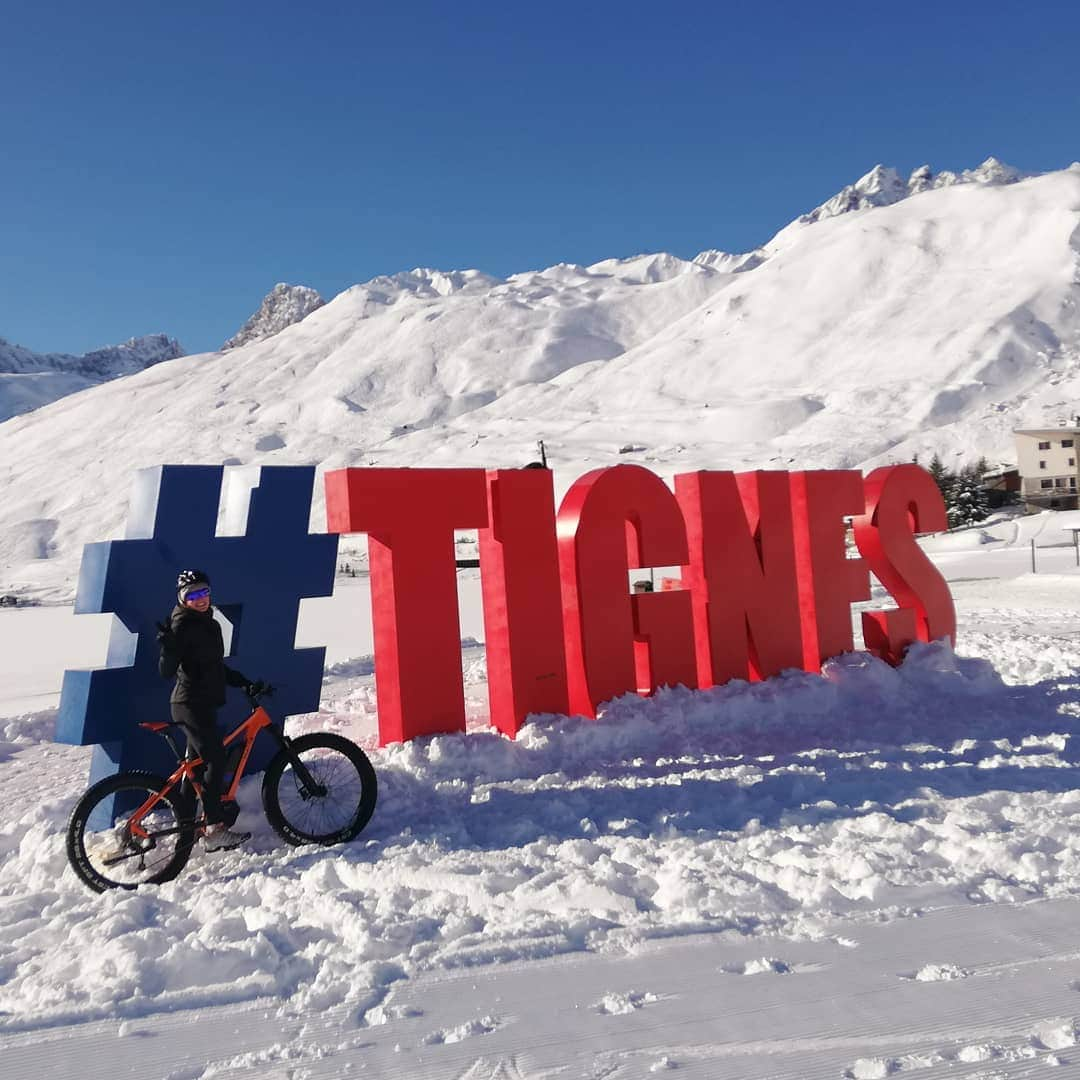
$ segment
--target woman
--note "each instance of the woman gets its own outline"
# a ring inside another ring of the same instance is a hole
[[[250,839],[250,834],[231,830],[238,811],[235,801],[222,799],[225,768],[225,749],[217,724],[217,709],[225,703],[226,685],[248,689],[254,685],[241,674],[227,667],[224,662],[224,645],[220,626],[214,618],[210,597],[211,589],[208,575],[198,569],[181,570],[177,582],[177,604],[167,624],[161,625],[158,637],[161,647],[158,671],[165,678],[177,677],[170,699],[172,720],[183,728],[190,746],[203,760],[203,805],[206,823],[203,845],[207,851],[230,850]]]

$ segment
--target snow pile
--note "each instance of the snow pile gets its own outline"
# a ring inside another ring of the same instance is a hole
[[[631,991],[626,993],[620,992],[607,993],[594,1007],[597,1012],[603,1015],[609,1015],[618,1016],[631,1014],[647,1005],[656,1003],[659,999],[654,993]]]
[[[55,710],[45,710],[34,713],[29,713],[13,717],[0,717],[0,747],[4,744],[17,745],[30,745],[53,740],[55,733]]]
[[[222,351],[228,350],[273,336],[289,326],[299,322],[326,302],[315,290],[308,287],[278,283],[263,299],[258,310],[246,321],[239,331],[223,344]]]
[[[500,1027],[503,1022],[497,1017],[488,1015],[453,1028],[434,1031],[425,1036],[423,1041],[425,1045],[453,1044],[478,1035],[488,1034]]]
[[[1060,1019],[1053,1021],[1048,1021],[1038,1025],[1033,1033],[1032,1039],[1042,1048],[1053,1050],[1064,1049],[1075,1046],[1080,1042],[1080,1033],[1075,1022]]]
[[[720,968],[725,974],[746,975],[751,975],[767,973],[774,974],[792,974],[792,969],[785,961],[772,957],[762,957],[751,961],[725,965]]]
[[[242,823],[256,832],[249,852],[195,858],[179,881],[131,894],[90,895],[68,869],[61,838],[86,755],[78,748],[42,747],[72,772],[43,802],[6,816],[0,828],[0,1026],[16,1029],[96,1016],[133,1017],[165,1009],[278,995],[310,1010],[350,1001],[360,1013],[378,1008],[392,984],[415,972],[594,950],[631,950],[648,939],[706,931],[822,936],[830,919],[893,917],[937,905],[1080,894],[1080,797],[1074,789],[1076,716],[1046,687],[1005,686],[985,661],[959,659],[942,646],[925,646],[896,671],[860,653],[826,665],[825,678],[795,672],[763,685],[738,683],[703,693],[669,689],[648,700],[629,695],[612,703],[599,721],[538,717],[514,742],[492,734],[434,737],[373,752],[382,792],[375,819],[356,843],[337,849],[284,849],[258,813],[256,788],[244,791]],[[356,707],[354,735],[369,736],[370,676],[330,676],[324,697],[325,721],[309,717],[305,726],[349,727],[348,700]],[[4,804],[24,807],[18,796],[36,777],[15,761],[0,774]],[[782,972],[781,963],[766,959],[744,970]]]
[[[968,977],[972,973],[953,964],[942,964],[932,963],[920,968],[911,978],[921,982],[951,981]]]
[[[894,1059],[876,1057],[867,1059],[858,1059],[844,1075],[851,1080],[883,1080],[898,1070],[898,1064]]]

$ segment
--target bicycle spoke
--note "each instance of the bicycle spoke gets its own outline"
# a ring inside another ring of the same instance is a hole
[[[357,745],[335,733],[309,733],[293,741],[295,765],[283,758],[269,770],[264,788],[265,806],[271,825],[289,844],[336,843],[350,840],[358,834],[371,817],[377,797],[377,779],[367,757]],[[308,782],[302,782],[298,773],[303,773]]]
[[[93,878],[96,887],[132,887],[156,880],[172,866],[177,858],[190,852],[192,820],[179,818],[171,800],[161,799],[133,825],[130,816],[156,789],[137,783],[124,784],[122,780],[119,786],[102,793],[101,802],[87,812],[84,825],[77,838],[85,863],[82,872]]]
[[[292,769],[292,785],[282,785],[282,795],[291,790],[292,796],[283,802],[283,810],[290,821],[303,832],[310,835],[328,835],[346,828],[354,819],[361,799],[362,785],[351,763],[339,754],[324,751],[301,757],[315,784],[327,789],[324,796],[310,795],[306,798],[299,778]]]

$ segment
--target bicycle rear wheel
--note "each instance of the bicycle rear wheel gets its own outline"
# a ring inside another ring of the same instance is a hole
[[[187,862],[195,839],[194,808],[175,788],[164,796],[137,824],[146,836],[139,835],[129,824],[132,815],[146,800],[166,787],[167,779],[148,772],[131,771],[104,778],[85,793],[72,811],[67,830],[67,854],[72,867],[83,882],[98,893],[113,888],[133,889],[143,884],[160,883],[176,878]]]
[[[271,825],[286,842],[295,845],[310,843],[331,844],[351,840],[364,828],[373,813],[377,798],[376,774],[363,750],[344,737],[331,733],[311,733],[292,740],[292,748],[321,790],[317,792],[306,791],[286,752],[282,751],[271,762],[264,775],[262,793],[265,813]]]

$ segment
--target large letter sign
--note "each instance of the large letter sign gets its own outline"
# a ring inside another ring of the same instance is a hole
[[[487,495],[483,471],[474,469],[352,469],[330,472],[325,478],[328,528],[342,533],[367,532],[375,645],[375,671],[381,740],[403,741],[419,735],[466,729],[453,530],[487,526]]]
[[[552,474],[546,469],[489,471],[487,477],[489,525],[479,532],[479,542],[491,725],[513,737],[530,713],[567,713],[568,697]]]
[[[893,664],[899,663],[905,646],[914,640],[955,639],[956,623],[954,605],[945,580],[914,541],[916,534],[947,529],[947,513],[939,490],[931,475],[914,464],[875,469],[865,480],[865,512],[853,520],[855,542],[874,574],[900,605],[897,610],[864,613],[862,619],[865,646]]]
[[[58,722],[59,741],[99,744],[92,776],[132,767],[165,768],[159,741],[138,731],[137,721],[166,715],[169,684],[158,677],[154,623],[172,607],[177,570],[188,565],[205,568],[214,580],[215,602],[234,627],[231,653],[240,671],[281,684],[278,710],[286,716],[318,709],[325,650],[294,648],[299,598],[331,594],[339,533],[367,533],[380,738],[383,743],[465,728],[454,539],[455,529],[478,529],[492,726],[513,737],[530,714],[572,712],[594,718],[601,704],[627,692],[651,693],[665,684],[707,688],[734,679],[763,680],[793,667],[817,672],[823,660],[854,648],[851,604],[869,599],[871,572],[892,596],[898,607],[862,614],[863,647],[895,665],[911,643],[955,636],[955,612],[946,582],[914,540],[917,534],[946,528],[945,504],[931,477],[915,464],[872,471],[752,472],[703,471],[675,476],[674,491],[651,471],[631,464],[593,470],[571,486],[556,513],[552,475],[547,470],[417,469],[341,469],[325,475],[328,536],[307,533],[314,470],[307,468],[263,468],[243,536],[216,536],[222,468],[166,466],[139,476],[127,540],[86,546],[75,611],[116,613],[119,620],[104,670],[66,672]],[[670,591],[630,594],[631,569],[682,567]],[[858,556],[849,552],[848,520]]]
[[[735,678],[760,680],[803,665],[802,627],[789,478],[785,472],[732,473],[709,471],[675,476],[675,489],[685,517],[690,544],[690,561],[683,569],[683,583],[693,597],[699,679],[704,688]]]
[[[668,681],[696,685],[690,596],[681,592],[662,593],[630,598],[627,572],[631,567],[680,565],[688,560],[684,521],[672,492],[656,475],[639,466],[623,465],[594,471],[579,479],[566,495],[558,515],[559,554],[562,575],[571,711],[593,717],[598,704],[645,684],[646,691]],[[635,650],[635,636],[643,648]]]
[[[869,575],[863,560],[846,556],[844,517],[860,513],[863,508],[862,476],[852,471],[792,473],[792,507],[796,541],[796,564],[803,626],[804,670],[818,670],[823,660],[854,648],[850,603],[870,599]]]
[[[162,740],[139,729],[139,721],[167,719],[171,683],[159,677],[155,626],[176,604],[175,583],[179,569],[195,566],[206,571],[214,583],[214,602],[233,626],[230,658],[250,678],[266,678],[280,687],[274,706],[284,715],[318,710],[326,650],[294,648],[300,598],[332,594],[338,536],[307,533],[315,469],[308,467],[262,467],[259,485],[252,493],[245,536],[216,536],[222,467],[166,466],[138,473],[126,539],[86,545],[75,604],[76,613],[114,612],[116,617],[106,668],[65,672],[57,724],[57,741],[79,745],[96,744],[91,780],[134,767],[170,772],[175,766]],[[222,713],[224,722],[242,720],[244,703],[236,693]],[[257,749],[265,759],[275,748],[267,743]]]

